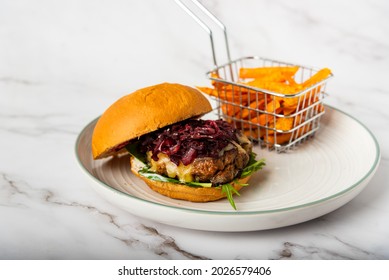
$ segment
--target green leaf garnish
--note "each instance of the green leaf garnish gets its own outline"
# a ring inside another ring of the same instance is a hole
[[[228,183],[220,186],[221,188],[221,192],[225,194],[232,207],[236,210],[237,210],[233,197],[233,194],[240,196],[239,192],[230,184]]]
[[[242,170],[240,178],[244,178],[263,168],[266,164],[265,163],[265,159],[258,160],[255,160],[256,154],[252,152],[250,156],[250,159],[248,165]]]
[[[168,182],[173,183],[182,184],[193,187],[212,187],[212,183],[192,182],[182,182],[176,179],[172,178],[153,172],[148,169],[148,167],[146,167],[138,171],[138,172],[140,175],[152,180],[163,182]]]
[[[130,143],[125,146],[127,147],[125,147],[130,154],[134,157],[140,161],[145,164],[147,163],[146,155],[143,153],[139,152],[139,148],[140,142],[138,141],[133,141],[135,142],[130,142]]]
[[[208,182],[209,183],[199,182],[185,182],[186,185],[195,187],[199,187],[208,188],[212,187],[212,183]]]
[[[181,182],[173,178],[167,177],[164,176],[157,173],[151,172],[147,170],[141,169],[143,170],[138,171],[138,173],[142,176],[155,181],[164,182],[175,183],[179,183]]]

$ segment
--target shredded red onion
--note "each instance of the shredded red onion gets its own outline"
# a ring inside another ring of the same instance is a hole
[[[158,161],[158,153],[163,153],[169,156],[171,161],[178,165],[180,161],[185,165],[192,163],[196,158],[209,157],[215,158],[219,157],[219,152],[224,148],[232,141],[238,142],[237,135],[238,131],[230,124],[222,120],[188,120],[167,127],[152,133],[146,135],[141,138],[141,152],[145,153],[151,151],[153,160]]]

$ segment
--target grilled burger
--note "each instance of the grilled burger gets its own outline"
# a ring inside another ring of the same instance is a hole
[[[221,120],[204,120],[199,118],[212,110],[210,103],[198,90],[184,85],[165,83],[141,89],[121,98],[109,107],[99,119],[95,127],[92,139],[92,151],[94,159],[98,159],[126,152],[130,152],[131,171],[142,179],[153,190],[168,197],[196,202],[203,202],[212,201],[227,197],[234,208],[233,194],[237,194],[240,189],[246,185],[252,173],[262,168],[264,161],[256,161],[250,140],[228,122]]]

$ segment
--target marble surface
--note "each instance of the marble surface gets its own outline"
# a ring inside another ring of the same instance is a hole
[[[0,259],[389,259],[389,171],[389,88],[388,84],[389,48],[389,2],[382,0],[335,1],[288,1],[220,0],[204,1],[204,5],[223,21],[228,28],[232,58],[255,55],[306,65],[331,68],[336,76],[328,85],[329,95],[324,102],[355,116],[373,132],[381,146],[381,162],[374,177],[360,195],[343,207],[327,215],[305,223],[279,229],[244,233],[219,233],[183,229],[156,223],[138,218],[105,201],[88,186],[84,175],[77,165],[74,149],[76,139],[82,128],[119,97],[142,87],[166,81],[195,85],[208,85],[205,74],[212,66],[209,38],[173,1],[130,1],[126,0],[94,1],[2,0],[0,7]],[[219,49],[220,63],[225,58]]]

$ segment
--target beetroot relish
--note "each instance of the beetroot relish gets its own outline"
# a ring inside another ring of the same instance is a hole
[[[238,142],[237,135],[238,131],[230,124],[222,120],[187,120],[167,127],[152,133],[142,136],[141,141],[141,152],[144,153],[151,151],[153,160],[158,161],[158,153],[163,153],[169,156],[171,161],[178,165],[180,161],[185,165],[192,163],[197,158],[210,157],[215,158],[219,158],[219,152],[224,148],[232,141]]]

